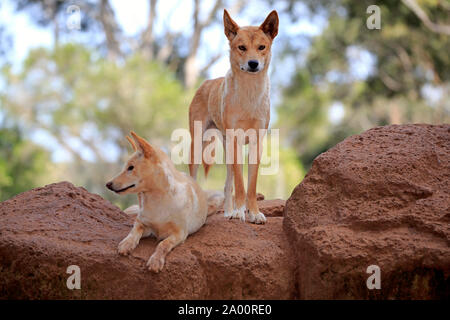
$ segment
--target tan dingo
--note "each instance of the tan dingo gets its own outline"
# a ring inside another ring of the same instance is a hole
[[[259,211],[256,196],[256,186],[258,171],[262,150],[260,129],[268,129],[270,117],[270,102],[269,97],[270,83],[267,73],[271,57],[271,45],[278,32],[278,15],[276,11],[272,11],[260,26],[239,27],[231,18],[225,9],[223,18],[225,34],[229,41],[230,51],[230,69],[225,77],[205,81],[197,91],[190,106],[189,113],[190,136],[194,137],[194,123],[196,121],[200,122],[204,133],[208,128],[216,128],[220,130],[224,138],[224,148],[226,144],[227,130],[231,129],[236,130],[241,129],[245,132],[250,129],[257,131],[257,143],[249,143],[249,152],[257,152],[256,163],[249,163],[248,178],[248,189],[245,195],[242,172],[242,166],[237,159],[237,151],[240,147],[236,138],[229,139],[234,149],[234,160],[227,164],[227,176],[225,184],[225,196],[224,211],[225,217],[238,218],[244,221],[247,208],[250,222],[264,224],[266,220],[264,214]],[[191,175],[195,180],[199,164],[194,164],[194,138],[191,144],[191,152],[189,169]],[[234,176],[235,191],[235,208],[233,208],[232,185]],[[206,176],[210,167],[202,156]]]
[[[151,145],[142,138],[131,132],[132,139],[127,138],[135,151],[119,174],[106,184],[107,188],[119,194],[138,193],[139,206],[132,206],[124,211],[128,214],[136,216],[134,225],[128,236],[121,241],[118,247],[119,254],[127,255],[136,248],[141,238],[153,234],[159,239],[163,239],[158,245],[147,263],[148,268],[155,272],[161,271],[164,265],[166,256],[174,247],[185,241],[188,236],[201,228],[205,222],[208,215],[216,211],[223,203],[224,196],[222,192],[204,192],[192,178],[176,169],[167,155],[162,151]]]

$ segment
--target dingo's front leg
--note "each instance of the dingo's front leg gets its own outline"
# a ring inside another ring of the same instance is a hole
[[[245,190],[243,180],[243,174],[242,170],[243,166],[242,161],[242,155],[241,153],[242,147],[235,139],[234,146],[234,157],[233,170],[235,189],[235,203],[236,207],[233,213],[232,217],[237,218],[245,222],[245,214],[246,210],[245,203]]]
[[[233,190],[233,163],[232,165],[233,159],[227,153],[227,140],[225,135],[222,140],[223,144],[223,148],[225,152],[225,158],[227,173],[225,185],[224,190],[224,196],[225,196],[223,208],[224,208],[224,218],[233,218],[233,194],[232,196]]]
[[[149,259],[147,263],[149,270],[157,273],[163,269],[165,263],[165,259],[168,253],[176,246],[181,243],[186,239],[187,235],[181,232],[177,232],[176,234],[173,234],[168,237],[160,242],[157,247],[155,251]]]
[[[250,143],[249,146],[248,182],[247,195],[247,206],[249,210],[249,221],[256,224],[264,224],[266,221],[266,217],[260,211],[257,203],[256,190],[258,172],[262,151],[262,145],[261,136],[258,132],[258,138],[256,143]],[[251,153],[255,153],[258,157],[251,157]]]
[[[232,194],[233,190],[233,169],[232,164],[228,164],[226,165],[227,169],[227,174],[226,181],[224,189],[225,200],[224,201],[224,216],[227,218],[232,218],[233,216],[233,198]]]
[[[145,230],[144,225],[141,223],[136,219],[134,223],[133,227],[129,234],[119,243],[118,250],[119,254],[126,255],[130,253],[133,249],[135,249],[139,242],[139,241],[143,234]]]
[[[246,211],[245,200],[245,191],[243,181],[242,168],[242,164],[233,164],[234,177],[235,189],[235,208],[231,218],[236,218],[241,220],[241,221],[245,222],[245,215]]]
[[[256,185],[258,170],[258,164],[249,164],[248,177],[247,203],[249,211],[248,216],[249,214],[249,221],[256,224],[263,224],[266,222],[266,218],[263,213],[260,212],[257,202],[256,191]]]

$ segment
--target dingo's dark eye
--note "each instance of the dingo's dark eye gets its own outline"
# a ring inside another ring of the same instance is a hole
[[[134,167],[132,164],[131,166],[129,166],[127,170],[130,171],[131,171],[135,168]]]
[[[260,50],[264,50],[265,49],[265,45],[260,45],[258,49]]]
[[[241,45],[237,47],[240,49],[238,50],[245,51],[246,51],[246,47],[242,45]]]

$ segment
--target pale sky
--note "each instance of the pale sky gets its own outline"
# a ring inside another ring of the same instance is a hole
[[[51,29],[39,27],[34,24],[26,12],[14,12],[15,4],[11,1],[2,1],[0,8],[0,19],[8,25],[8,31],[12,34],[14,41],[13,51],[9,54],[15,67],[19,65],[27,55],[30,49],[37,47],[50,47],[53,41]],[[157,8],[156,33],[160,35],[167,26],[172,30],[182,32],[189,35],[191,31],[192,1],[180,0],[165,0],[158,2]],[[136,35],[146,26],[148,11],[148,0],[134,0],[130,6],[130,1],[116,0],[110,0],[115,11],[116,17],[125,35]],[[223,27],[220,21],[206,31],[202,40],[202,47],[199,53],[199,64],[203,65],[210,53],[221,51],[228,52],[226,39],[223,33]],[[239,16],[233,17],[239,25],[260,24],[271,10],[263,1],[251,0],[243,12]],[[300,19],[296,22],[287,24],[280,23],[280,32],[285,32],[291,34],[303,34],[309,36],[319,34],[326,21]],[[228,57],[226,53],[209,71],[209,77],[215,77],[223,76],[229,68]],[[203,16],[209,11],[210,7],[202,7]],[[212,1],[204,1],[207,5],[212,5]],[[75,6],[77,1],[71,1]]]
[[[172,30],[190,34],[192,22],[192,1],[180,0],[166,0],[162,1],[158,1],[157,10],[158,14],[155,30],[157,34],[162,34],[162,31],[168,27]],[[229,64],[227,52],[228,48],[227,41],[224,34],[222,22],[220,22],[208,28],[204,34],[202,41],[202,49],[200,50],[198,59],[200,64],[207,60],[209,53],[213,54],[221,50],[225,52],[222,58],[213,65],[209,71],[209,76],[213,78],[225,75],[229,68]],[[131,9],[127,1],[113,0],[111,2],[115,10],[116,16],[123,29],[126,34],[131,35],[135,34],[144,28],[147,22],[148,6],[148,1],[144,0],[134,1]],[[281,8],[280,6],[272,8],[268,7],[263,1],[251,0],[240,15],[233,17],[238,24],[242,26],[262,23],[264,19],[271,10]],[[291,33],[310,35],[314,35],[319,34],[323,26],[303,19],[292,24],[286,25],[280,24],[280,32],[285,31]],[[202,7],[203,18],[209,11],[214,1],[205,1],[206,7]],[[217,14],[221,17],[221,11]]]

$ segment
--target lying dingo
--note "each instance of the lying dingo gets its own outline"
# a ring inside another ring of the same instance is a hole
[[[137,246],[141,238],[153,234],[159,239],[163,239],[158,245],[147,263],[150,270],[156,272],[161,271],[164,265],[166,256],[174,247],[184,242],[187,236],[199,230],[205,222],[208,215],[216,211],[223,203],[224,195],[220,192],[204,192],[192,178],[177,170],[167,155],[156,147],[152,146],[142,138],[131,131],[132,139],[127,137],[135,152],[130,158],[122,171],[105,186],[118,194],[138,193],[139,206],[133,206],[125,210],[127,214],[136,215],[134,225],[128,236],[121,241],[118,247],[119,254],[127,255]]]

